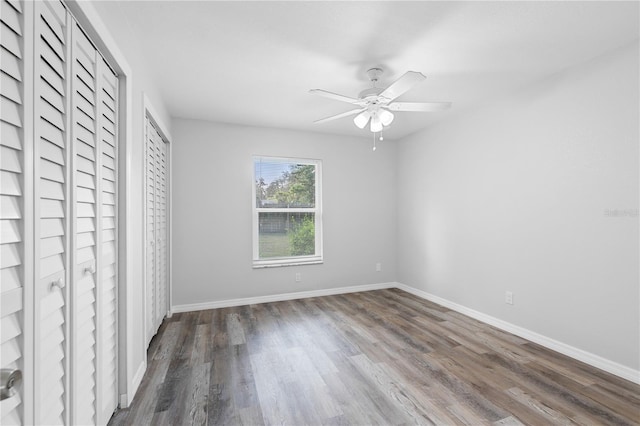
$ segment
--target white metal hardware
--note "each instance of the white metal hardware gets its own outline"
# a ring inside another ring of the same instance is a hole
[[[62,290],[65,286],[66,285],[63,279],[62,278],[58,278],[58,279],[50,283],[50,290],[53,291],[56,287]]]
[[[11,397],[16,394],[16,387],[21,383],[22,379],[22,374],[21,370],[17,369],[13,370],[9,369],[0,369],[0,401]]]

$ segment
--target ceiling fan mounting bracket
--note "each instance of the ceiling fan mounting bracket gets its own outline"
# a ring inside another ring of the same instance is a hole
[[[368,70],[367,71],[367,75],[372,83],[373,83],[377,82],[379,78],[383,73],[384,71],[380,68],[375,67]]]

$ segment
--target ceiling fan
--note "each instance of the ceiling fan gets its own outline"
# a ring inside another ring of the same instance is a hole
[[[375,133],[382,131],[384,127],[390,125],[394,118],[393,112],[429,112],[445,110],[451,106],[451,102],[394,102],[394,100],[409,90],[415,85],[427,78],[422,73],[413,71],[407,72],[385,89],[376,87],[376,83],[384,71],[380,68],[371,68],[366,72],[373,86],[359,93],[358,98],[354,98],[319,89],[313,89],[309,92],[332,99],[349,103],[358,107],[346,112],[315,121],[316,124],[322,123],[349,116],[355,115],[354,122],[358,128],[363,129],[370,123],[370,130]]]

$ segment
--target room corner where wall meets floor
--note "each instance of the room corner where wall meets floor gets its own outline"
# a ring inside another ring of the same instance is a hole
[[[548,337],[505,321],[477,311],[415,288],[399,283],[395,283],[397,288],[450,309],[507,332],[513,334],[557,352],[637,384],[640,384],[640,370],[636,370],[575,347],[566,344]]]
[[[600,367],[637,381],[640,368],[639,208],[639,127],[638,41],[546,78],[457,118],[408,137],[398,144],[397,162],[398,178],[398,250],[397,281],[439,298],[548,338],[559,351],[564,344],[584,360],[591,357]],[[512,294],[512,304],[505,303],[506,291]]]

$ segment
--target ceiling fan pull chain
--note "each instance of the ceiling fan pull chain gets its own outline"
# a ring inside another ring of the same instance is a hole
[[[376,151],[376,133],[373,133],[373,151]]]

